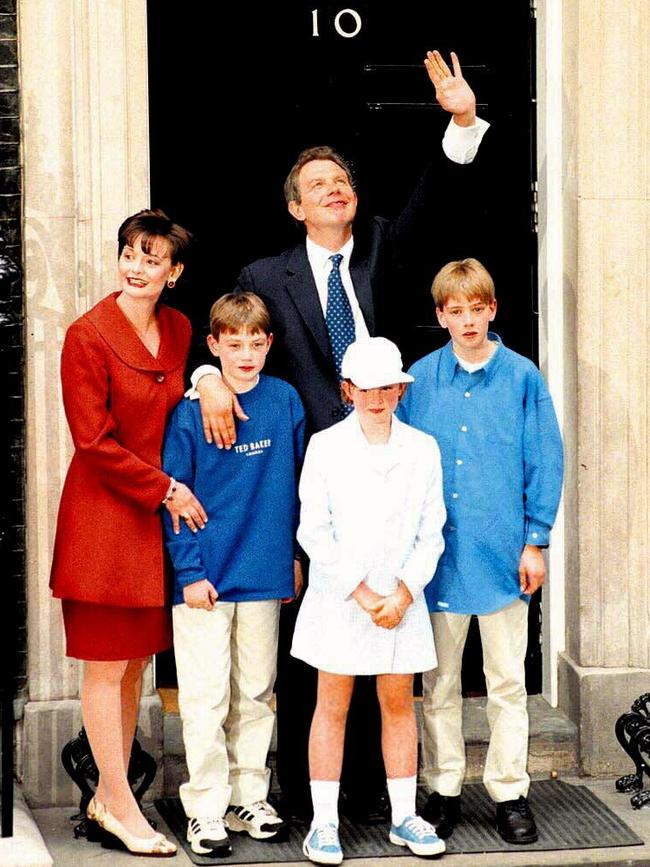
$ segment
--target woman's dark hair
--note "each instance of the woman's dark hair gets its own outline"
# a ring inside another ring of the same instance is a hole
[[[118,258],[125,246],[133,246],[137,238],[141,238],[141,246],[144,253],[151,254],[154,240],[160,237],[169,243],[172,264],[184,261],[186,252],[192,239],[191,233],[181,226],[175,223],[160,209],[144,209],[129,217],[123,222],[118,231]]]

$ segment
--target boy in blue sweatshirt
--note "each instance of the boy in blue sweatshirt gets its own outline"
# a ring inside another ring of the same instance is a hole
[[[287,382],[260,374],[272,341],[268,311],[262,301],[250,292],[222,296],[211,308],[208,347],[220,360],[223,379],[236,394],[249,420],[239,422],[237,444],[232,450],[218,450],[205,442],[198,400],[183,399],[170,418],[163,454],[164,471],[189,486],[203,505],[209,519],[200,532],[192,532],[186,522],[176,534],[165,514],[165,540],[175,571],[173,621],[180,708],[190,780],[180,786],[180,795],[188,820],[187,840],[196,854],[228,854],[231,850],[226,828],[260,839],[273,839],[285,826],[267,799],[270,773],[265,765],[274,723],[271,699],[276,670],[279,606],[299,593],[302,583],[299,560],[294,559],[298,512],[297,481],[303,452],[304,412],[298,393]]]
[[[533,843],[537,838],[536,824],[527,800],[529,781],[527,771],[528,723],[524,665],[528,635],[528,600],[544,581],[545,565],[542,550],[547,546],[560,499],[563,469],[562,444],[551,397],[537,367],[529,360],[506,348],[488,328],[496,314],[495,286],[487,270],[475,258],[448,263],[435,277],[432,289],[438,321],[450,334],[450,343],[417,362],[409,372],[416,378],[398,409],[399,418],[435,437],[441,450],[447,520],[443,530],[445,549],[426,592],[438,656],[438,668],[423,675],[423,778],[431,793],[422,816],[436,826],[439,838],[449,837],[460,817],[461,789],[465,772],[465,751],[462,730],[461,663],[471,615],[478,615],[487,687],[487,712],[491,733],[483,779],[496,808],[496,822],[500,835],[509,843]]]

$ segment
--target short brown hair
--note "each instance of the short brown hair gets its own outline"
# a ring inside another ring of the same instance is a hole
[[[294,165],[290,171],[284,183],[284,193],[287,204],[293,201],[300,204],[301,198],[298,180],[301,169],[308,163],[315,160],[328,160],[333,162],[343,169],[347,176],[350,185],[354,190],[354,182],[351,168],[347,161],[330,146],[318,146],[305,149],[300,153]]]
[[[133,246],[137,238],[141,238],[141,247],[145,253],[150,254],[156,238],[161,238],[169,243],[172,264],[185,261],[186,252],[192,240],[192,234],[181,226],[175,223],[160,209],[144,209],[129,217],[123,222],[118,231],[118,258],[125,246]]]
[[[495,300],[495,289],[493,280],[486,268],[476,258],[467,258],[462,260],[452,261],[446,264],[435,276],[431,290],[436,307],[441,310],[452,295],[460,295],[468,300],[479,299],[484,303],[488,304]]]
[[[266,335],[270,334],[270,316],[267,308],[263,301],[256,294],[249,292],[240,292],[225,295],[218,299],[212,306],[210,313],[210,330],[213,337],[216,341],[222,332],[231,333],[246,330],[250,333],[262,333]]]

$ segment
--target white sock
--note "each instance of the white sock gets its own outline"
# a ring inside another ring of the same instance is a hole
[[[409,816],[415,815],[416,809],[416,799],[417,777],[414,775],[410,777],[398,778],[387,778],[387,785],[390,800],[392,817],[392,825],[399,826]]]
[[[310,782],[311,794],[314,814],[313,817],[311,827],[332,824],[339,828],[338,804],[339,790],[340,785],[339,781],[326,781],[312,780]]]

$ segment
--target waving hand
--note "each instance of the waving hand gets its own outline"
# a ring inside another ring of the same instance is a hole
[[[442,108],[454,115],[455,122],[461,126],[471,126],[475,121],[476,102],[474,93],[462,74],[460,63],[456,54],[451,52],[453,72],[449,68],[439,51],[428,51],[424,63],[430,78],[435,88],[437,101]]]

